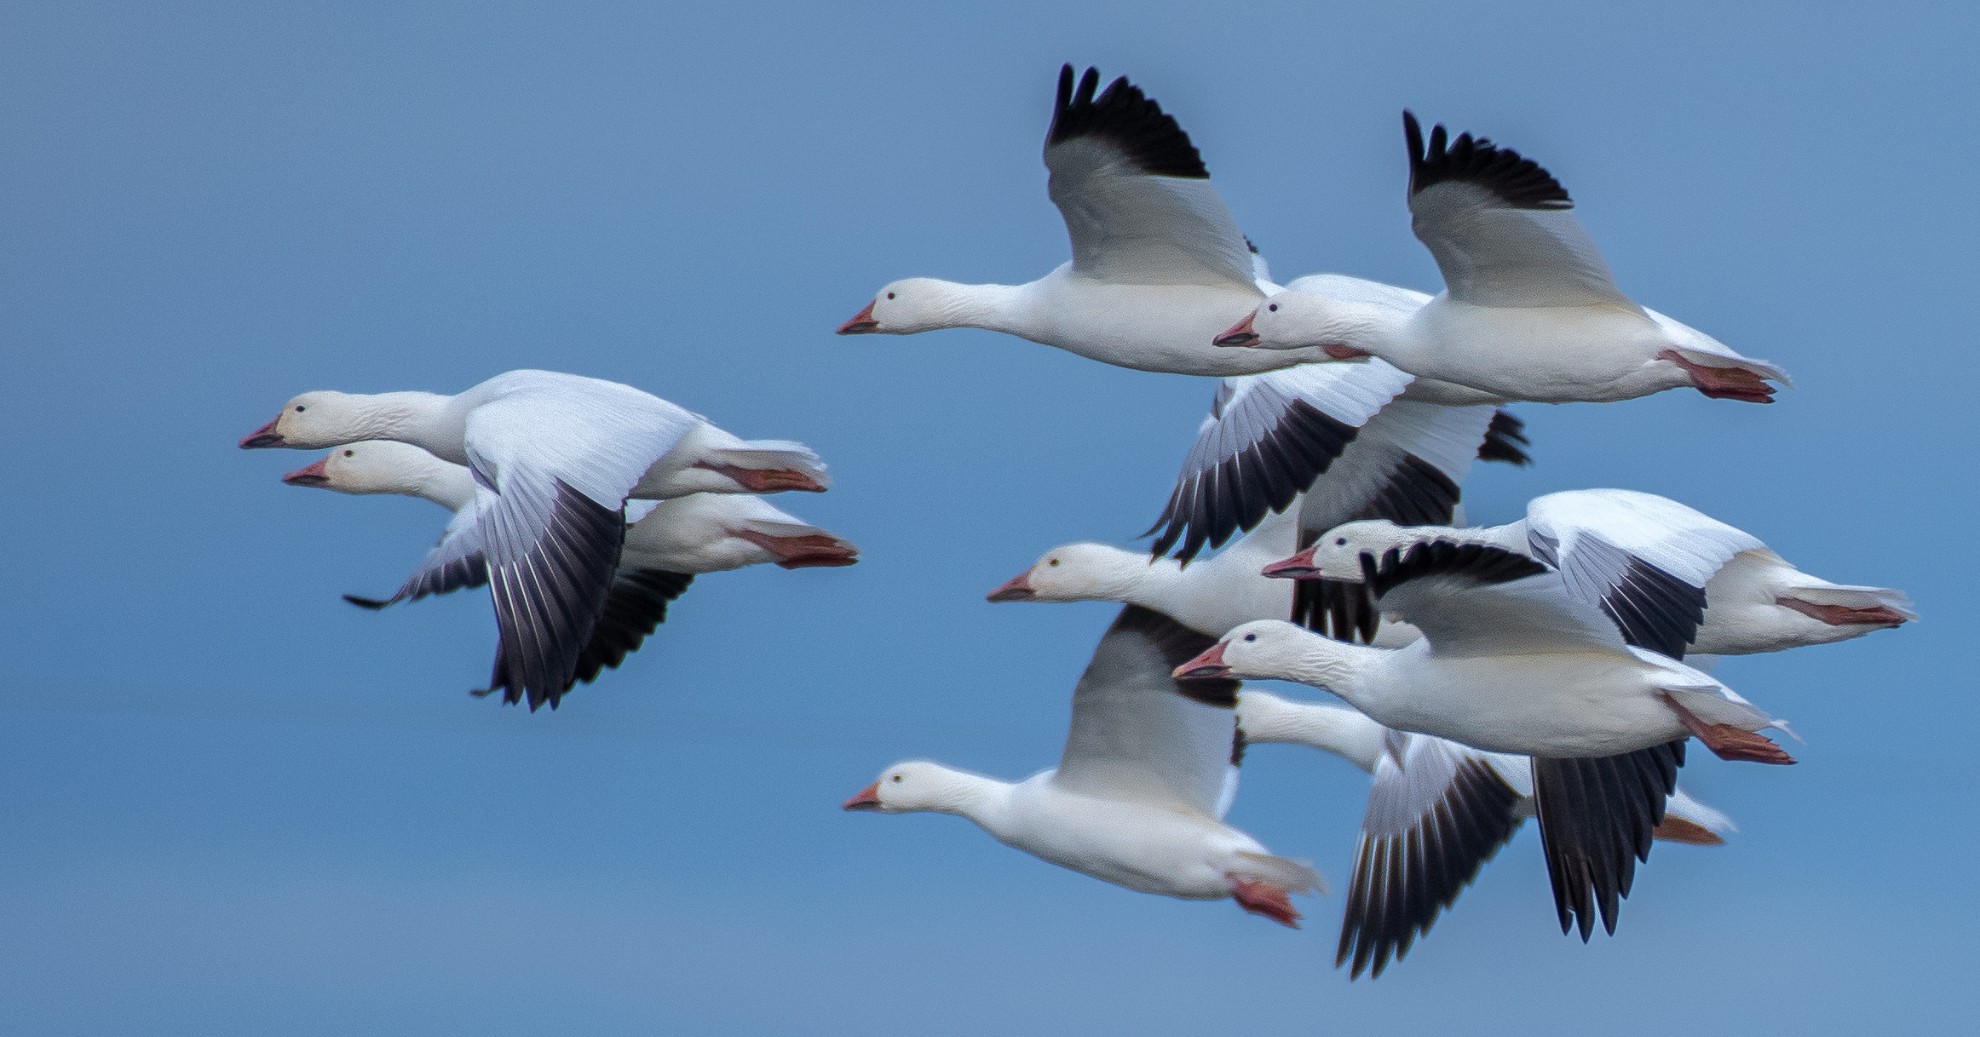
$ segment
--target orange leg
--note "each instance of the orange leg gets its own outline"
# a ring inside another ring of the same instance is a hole
[[[823,492],[825,488],[808,475],[800,471],[792,469],[753,469],[707,462],[697,462],[695,466],[720,473],[734,480],[750,492],[765,493],[793,490],[813,492]]]
[[[1298,928],[1299,913],[1292,907],[1287,891],[1263,882],[1242,880],[1232,877],[1232,897],[1245,912],[1263,916],[1292,928]]]
[[[1896,626],[1906,622],[1906,616],[1887,607],[1854,608],[1836,605],[1821,605],[1790,597],[1778,597],[1775,604],[1802,613],[1832,626],[1863,625]]]
[[[1777,764],[1791,764],[1795,761],[1773,741],[1757,733],[1726,724],[1710,724],[1683,707],[1669,693],[1660,693],[1660,697],[1677,716],[1683,726],[1722,759]]]
[[[1775,389],[1759,374],[1743,368],[1706,366],[1689,361],[1672,349],[1658,353],[1659,358],[1673,362],[1681,367],[1691,376],[1694,386],[1703,394],[1712,398],[1726,398],[1758,403],[1771,403]]]
[[[778,557],[778,566],[789,569],[808,567],[834,567],[854,564],[857,560],[857,553],[847,545],[829,536],[818,534],[790,537],[776,537],[750,530],[734,530],[732,535],[761,547]]]

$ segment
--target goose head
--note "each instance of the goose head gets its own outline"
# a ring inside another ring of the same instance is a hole
[[[455,475],[470,482],[472,477],[464,469],[439,459],[417,446],[388,440],[365,440],[338,447],[311,464],[283,476],[283,481],[291,485],[319,487],[349,494],[381,494],[419,495],[434,478]]]
[[[1073,543],[1056,548],[1042,556],[1026,570],[989,593],[987,600],[997,602],[1030,600],[1062,602],[1094,600],[1125,601],[1139,582],[1148,575],[1152,563],[1147,556],[1098,543]]]
[[[249,434],[238,445],[244,449],[283,447],[306,449],[336,446],[365,436],[352,433],[363,412],[351,394],[329,391],[312,391],[297,396],[286,403],[276,417]]]
[[[1243,624],[1230,630],[1222,640],[1201,654],[1175,668],[1172,676],[1177,679],[1284,679],[1297,670],[1307,654],[1308,643],[1317,636],[1290,623],[1278,620],[1260,620]]]
[[[968,321],[961,313],[965,300],[961,285],[933,278],[916,277],[894,281],[883,287],[867,305],[837,329],[837,334],[910,334],[937,329],[963,326]]]
[[[1315,348],[1334,360],[1359,360],[1374,355],[1378,346],[1367,307],[1334,299],[1320,293],[1286,290],[1261,303],[1253,313],[1213,340],[1214,345],[1279,350]]]
[[[1390,548],[1413,542],[1394,522],[1387,520],[1359,520],[1340,525],[1328,531],[1311,547],[1293,556],[1265,567],[1261,572],[1266,576],[1295,579],[1325,579],[1359,583],[1363,577],[1360,561],[1362,553],[1380,554]]]
[[[907,761],[890,766],[873,782],[842,803],[844,810],[865,810],[892,813],[927,811],[961,813],[968,798],[968,790],[983,779],[942,765],[925,761]]]

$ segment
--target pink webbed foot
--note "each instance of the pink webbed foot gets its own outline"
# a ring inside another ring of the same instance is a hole
[[[751,530],[735,530],[733,535],[764,549],[777,557],[776,565],[788,569],[811,567],[837,567],[851,565],[857,561],[857,551],[849,545],[830,536],[819,534],[789,537],[777,537]]]
[[[1768,737],[1732,725],[1708,723],[1681,705],[1670,694],[1664,693],[1659,696],[1675,713],[1683,726],[1721,759],[1776,764],[1792,764],[1797,762]]]
[[[1232,897],[1242,909],[1249,913],[1263,916],[1288,927],[1297,929],[1300,916],[1292,906],[1286,891],[1266,883],[1232,878]]]
[[[1853,608],[1846,606],[1817,604],[1790,597],[1776,598],[1776,604],[1796,611],[1833,626],[1870,625],[1894,627],[1906,622],[1908,617],[1888,607]]]
[[[1691,377],[1694,387],[1709,398],[1724,398],[1759,403],[1771,403],[1776,390],[1760,375],[1744,368],[1707,366],[1689,361],[1672,349],[1658,353],[1660,359],[1668,360],[1684,369]]]
[[[1655,840],[1693,845],[1720,845],[1725,842],[1722,837],[1708,829],[1691,821],[1667,815],[1653,830],[1652,835]]]
[[[697,462],[695,466],[717,472],[732,479],[751,493],[767,493],[789,491],[824,492],[825,487],[804,472],[792,469],[752,469],[708,462]]]

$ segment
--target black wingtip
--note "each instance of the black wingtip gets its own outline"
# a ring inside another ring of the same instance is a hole
[[[1531,444],[1524,432],[1525,422],[1504,409],[1495,410],[1477,456],[1480,461],[1504,463],[1522,467],[1532,464],[1532,458],[1523,448]]]
[[[1082,138],[1103,140],[1122,150],[1139,170],[1150,175],[1205,179],[1209,176],[1199,153],[1175,120],[1123,76],[1115,79],[1097,94],[1099,70],[1090,66],[1073,86],[1073,66],[1067,63],[1060,71],[1053,119],[1047,137],[1047,147]]]
[[[345,594],[341,597],[347,602],[358,607],[373,611],[381,610],[389,606],[396,600],[395,598],[381,599],[371,598],[350,594]]]
[[[1444,540],[1433,540],[1385,551],[1378,562],[1371,552],[1360,555],[1364,578],[1373,596],[1378,600],[1403,583],[1423,577],[1446,574],[1460,574],[1484,584],[1504,583],[1552,571],[1547,566],[1524,555],[1484,544],[1460,544]]]
[[[528,693],[533,711],[546,696],[553,703],[573,682],[579,662],[608,599],[626,528],[622,509],[605,507],[557,478],[547,530],[517,558],[489,566],[489,582],[499,633],[498,663],[502,668],[495,682]]]
[[[1426,144],[1417,118],[1406,108],[1403,118],[1410,165],[1409,192],[1412,196],[1436,184],[1446,182],[1465,182],[1491,191],[1506,206],[1531,209],[1568,209],[1573,204],[1564,187],[1544,168],[1511,149],[1494,145],[1489,139],[1462,132],[1450,140],[1443,124],[1433,126]]]
[[[1204,548],[1219,548],[1240,532],[1248,532],[1269,516],[1292,506],[1297,496],[1315,484],[1358,435],[1361,429],[1327,415],[1303,399],[1281,400],[1278,416],[1256,441],[1208,466],[1197,469],[1196,448],[1191,451],[1160,517],[1145,536],[1162,531],[1150,550],[1158,558],[1180,542],[1182,546],[1172,556],[1185,565]],[[1221,417],[1224,400],[1220,394],[1212,415]]]
[[[1409,831],[1376,838],[1364,833],[1356,849],[1335,965],[1350,965],[1350,980],[1365,972],[1377,979],[1389,965],[1404,958],[1417,938],[1427,934],[1441,912],[1451,906],[1484,866],[1516,832],[1524,817],[1517,809],[1521,797],[1489,764],[1473,758],[1459,764],[1446,791]]]
[[[1621,902],[1631,891],[1637,862],[1646,860],[1684,758],[1684,743],[1680,741],[1610,757],[1577,759],[1533,758],[1535,805],[1558,919],[1565,935],[1578,930],[1584,943],[1591,939],[1598,914],[1605,933],[1614,935]]]

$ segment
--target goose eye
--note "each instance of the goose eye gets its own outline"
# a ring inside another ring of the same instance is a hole
[[[305,405],[296,405],[295,412],[300,413],[305,411]]]
[[[1339,537],[1336,541],[1336,546],[1344,546],[1348,543],[1345,537]]]
[[[1052,558],[1048,560],[1048,567],[1058,567],[1060,564],[1060,560],[1056,558]]]
[[[350,457],[354,456],[354,450],[346,449],[343,453],[345,457]]]
[[[1244,636],[1244,641],[1249,642],[1256,642],[1256,634],[1248,634]]]
[[[896,299],[896,293],[892,292],[886,293],[886,297],[889,301]]]
[[[891,780],[896,783],[899,783],[903,781],[903,776],[898,773],[892,776]]]
[[[1279,308],[1279,305],[1275,303],[1270,303],[1267,308],[1269,312],[1278,312]]]

